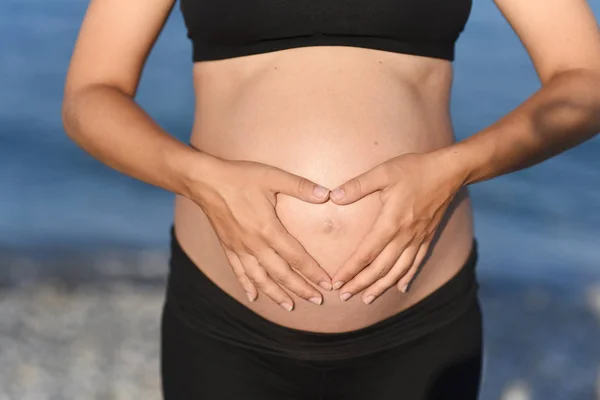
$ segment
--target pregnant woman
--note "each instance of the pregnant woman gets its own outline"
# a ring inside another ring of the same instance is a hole
[[[497,123],[456,143],[449,112],[455,43],[469,17],[471,0],[325,0],[310,2],[263,0],[180,0],[180,5],[193,47],[193,78],[196,98],[195,119],[189,143],[181,143],[166,132],[133,100],[146,59],[174,5],[174,0],[92,0],[79,33],[66,80],[63,116],[66,133],[88,153],[120,172],[176,193],[169,279],[162,317],[161,363],[163,396],[169,400],[206,399],[368,399],[477,399],[482,369],[482,321],[475,268],[478,259],[467,186],[535,164],[593,137],[600,129],[600,33],[586,0],[496,0],[498,7],[516,31],[531,56],[543,87]]]

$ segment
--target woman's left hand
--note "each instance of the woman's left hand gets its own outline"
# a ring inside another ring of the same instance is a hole
[[[340,298],[345,301],[355,294],[365,289],[362,298],[367,305],[395,284],[401,292],[406,292],[407,287],[427,253],[438,226],[450,203],[462,185],[459,176],[434,153],[411,153],[397,156],[346,182],[331,193],[329,198],[336,204],[344,205],[352,203],[378,190],[383,204],[380,213],[371,230],[349,258],[333,277],[334,288],[340,289]]]

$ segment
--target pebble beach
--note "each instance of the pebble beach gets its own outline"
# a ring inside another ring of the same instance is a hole
[[[159,251],[145,251],[128,254],[116,252],[91,257],[84,254],[72,255],[68,263],[57,260],[44,263],[15,255],[4,255],[0,276],[0,400],[59,400],[88,399],[101,400],[160,399],[159,350],[159,321],[164,294],[167,254]],[[484,314],[484,374],[480,400],[600,400],[600,281],[573,280],[563,285],[548,283],[528,283],[516,279],[480,274],[480,298]],[[75,268],[73,262],[85,268]]]

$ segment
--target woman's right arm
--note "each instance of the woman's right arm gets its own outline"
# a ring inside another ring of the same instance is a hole
[[[316,284],[330,283],[330,277],[282,226],[275,213],[276,193],[282,193],[315,203],[327,202],[328,192],[321,196],[314,195],[317,184],[268,165],[244,161],[227,161],[204,153],[184,144],[163,130],[134,100],[143,67],[152,48],[176,0],[91,0],[77,39],[67,74],[62,111],[63,123],[68,136],[91,155],[105,164],[127,175],[191,199],[205,211],[217,233],[235,273],[251,298],[256,298],[256,286],[280,305],[294,302],[281,286],[307,300],[321,297],[320,292],[306,282],[292,267]]]
[[[210,158],[190,148],[162,130],[134,100],[144,63],[174,4],[174,0],[92,0],[86,14],[72,55],[66,80],[63,104],[63,121],[66,132],[71,139],[93,156],[107,165],[128,175],[179,194],[188,196],[192,178],[200,172],[210,169]]]

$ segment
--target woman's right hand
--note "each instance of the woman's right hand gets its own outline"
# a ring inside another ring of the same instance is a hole
[[[291,311],[295,303],[283,287],[302,298],[317,304],[322,304],[322,295],[317,289],[308,283],[306,279],[327,290],[332,290],[331,278],[293,236],[288,233],[276,214],[277,193],[281,193],[312,203],[325,203],[329,197],[329,190],[307,179],[268,165],[251,161],[234,161],[214,158],[210,171],[204,171],[202,181],[190,189],[192,200],[203,209],[218,237],[232,268],[248,295],[250,301],[254,301],[258,294],[257,288],[285,309]]]

